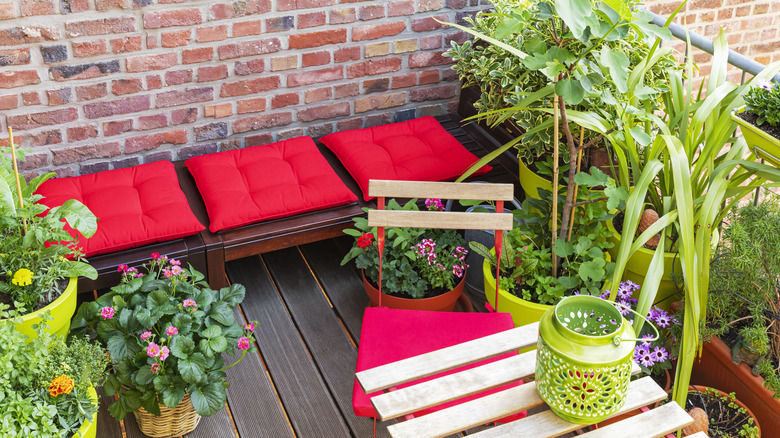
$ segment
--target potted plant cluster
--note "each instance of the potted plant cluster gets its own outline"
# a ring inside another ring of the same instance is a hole
[[[684,435],[692,434],[703,431],[708,437],[729,438],[761,438],[761,428],[752,413],[742,402],[735,397],[734,393],[725,393],[715,388],[699,386],[689,386],[688,397],[686,407],[694,419],[694,423],[682,430]]]
[[[212,415],[224,407],[226,400],[226,370],[240,361],[248,351],[254,351],[252,333],[256,323],[240,324],[235,321],[233,310],[245,298],[244,286],[234,284],[217,291],[209,289],[202,273],[192,268],[181,268],[179,261],[154,253],[150,262],[143,266],[145,273],[123,264],[118,268],[123,274],[122,283],[94,301],[82,304],[74,318],[73,329],[76,334],[88,331],[106,345],[111,358],[111,371],[103,387],[105,394],[118,397],[109,407],[110,414],[120,420],[133,411],[142,433],[152,437],[177,436],[193,431],[202,416]],[[225,355],[234,355],[236,347],[242,353],[232,365],[225,365]]]
[[[764,79],[756,83],[744,96],[745,106],[734,110],[731,117],[739,124],[748,144],[757,155],[776,166],[780,166],[780,83],[774,82]]]
[[[44,330],[47,319],[34,327],[37,337],[32,340],[14,328],[19,321],[16,311],[8,312],[8,305],[0,305],[0,341],[0,435],[7,437],[22,437],[59,438],[64,437],[95,438],[98,404],[95,389],[103,380],[108,359],[104,349],[99,345],[84,338],[74,337],[66,343],[64,338],[51,334]]]
[[[69,200],[62,205],[51,209],[38,202],[42,197],[34,192],[43,182],[55,176],[55,173],[46,173],[26,181],[17,171],[15,148],[11,139],[11,147],[0,149],[0,249],[0,303],[7,303],[23,315],[18,329],[29,336],[35,335],[32,325],[40,322],[39,311],[50,311],[53,321],[49,324],[50,330],[63,336],[67,334],[69,323],[76,309],[76,282],[79,275],[93,279],[97,277],[96,270],[81,260],[81,252],[66,229],[66,224],[88,238],[97,230],[97,219],[84,204],[76,200]]]
[[[463,290],[463,283],[467,267],[465,259],[468,252],[464,238],[456,230],[389,227],[385,229],[386,243],[382,259],[382,305],[394,308],[452,311]],[[354,217],[355,228],[345,229],[344,233],[354,237],[354,245],[341,261],[342,266],[352,260],[362,273],[365,290],[374,305],[379,304],[379,253],[376,227],[369,227],[365,217]],[[401,206],[396,200],[390,199],[386,209],[418,211],[417,200],[413,199]],[[440,199],[426,199],[425,204],[429,210],[445,210]]]

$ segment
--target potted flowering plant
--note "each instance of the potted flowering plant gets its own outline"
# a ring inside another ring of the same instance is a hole
[[[745,139],[748,144],[758,156],[770,162],[775,166],[780,166],[780,83],[773,83],[765,79],[760,80],[744,94],[744,100],[746,105],[733,111],[732,117],[740,126]]]
[[[241,324],[235,321],[233,310],[245,297],[245,287],[235,284],[217,291],[209,289],[202,273],[192,268],[182,268],[179,261],[154,253],[150,262],[144,266],[145,274],[135,268],[119,265],[123,276],[122,283],[95,301],[81,304],[73,323],[77,334],[88,330],[106,344],[113,366],[103,388],[108,396],[118,395],[118,400],[109,406],[109,413],[120,420],[129,412],[133,412],[143,433],[150,436],[178,436],[193,430],[202,416],[213,415],[224,407],[226,399],[226,370],[240,361],[253,344],[252,333],[256,323]],[[237,347],[242,355],[231,365],[225,365],[224,355],[233,355]]]
[[[94,387],[100,384],[104,377],[108,358],[101,346],[86,339],[75,337],[66,343],[63,337],[53,335],[44,330],[46,323],[36,324],[37,337],[31,340],[24,334],[14,329],[19,320],[17,311],[8,312],[6,304],[0,304],[0,345],[0,436],[72,437],[95,438],[98,403]]]
[[[464,275],[467,267],[465,260],[467,253],[463,237],[454,230],[441,230],[391,227],[386,229],[386,242],[382,262],[382,292],[388,296],[382,298],[382,303],[391,307],[428,306],[430,310],[451,310],[462,292]],[[379,302],[379,293],[376,287],[379,283],[379,253],[376,227],[369,227],[365,217],[355,217],[355,229],[345,229],[344,233],[355,237],[354,247],[343,258],[341,266],[354,259],[356,267],[362,270],[365,289],[374,304]],[[417,200],[413,199],[402,206],[395,200],[388,201],[387,209],[418,211]],[[424,203],[429,210],[445,210],[440,199],[428,199]],[[419,302],[413,305],[409,298]]]

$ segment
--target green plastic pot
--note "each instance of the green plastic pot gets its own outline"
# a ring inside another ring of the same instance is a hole
[[[740,127],[743,135],[749,147],[755,154],[774,166],[780,168],[780,140],[764,131],[757,126],[750,123],[736,115],[743,111],[745,106],[732,110],[731,117]]]
[[[519,162],[519,168],[518,177],[522,188],[526,196],[537,199],[541,199],[538,193],[538,189],[541,188],[552,192],[552,182],[542,177],[535,173],[520,159]]]
[[[66,337],[69,330],[71,320],[76,311],[77,301],[77,277],[71,277],[66,288],[58,298],[44,308],[21,317],[22,322],[16,326],[16,330],[26,335],[31,339],[37,338],[37,333],[33,330],[32,325],[40,323],[42,319],[38,316],[47,311],[50,311],[50,316],[54,319],[48,321],[49,328],[45,331],[56,334],[62,337]]]

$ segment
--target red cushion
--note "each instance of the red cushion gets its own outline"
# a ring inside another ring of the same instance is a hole
[[[87,257],[180,238],[198,233],[205,228],[196,218],[190,209],[184,193],[180,189],[173,163],[166,161],[159,161],[127,168],[111,170],[75,177],[51,179],[43,183],[36,192],[45,197],[39,202],[49,207],[59,206],[69,199],[75,199],[86,205],[99,218],[97,232],[88,240],[68,227]]]
[[[403,359],[514,328],[511,315],[507,313],[472,313],[436,312],[404,310],[374,307],[366,309],[362,323],[356,370],[358,372]],[[355,379],[353,391],[353,408],[356,415],[368,417],[378,417],[368,397]],[[397,386],[401,388],[505,358],[518,353],[513,352],[406,384]],[[472,396],[453,401],[415,414],[422,415],[521,384],[516,383],[504,386]],[[524,417],[525,411],[502,420],[509,421]]]
[[[311,138],[299,137],[281,142],[198,156],[188,159],[185,164],[194,177],[199,191],[205,203],[210,221],[209,229],[213,232],[237,227],[261,221],[291,216],[310,211],[333,207],[356,201],[357,197],[347,188],[322,156]]]
[[[477,161],[478,157],[471,153],[447,131],[443,128],[435,118],[429,116],[403,122],[364,129],[337,132],[323,137],[319,140],[333,151],[359,185],[366,201],[372,199],[368,194],[368,179],[423,181],[440,181],[453,180],[459,176]],[[478,176],[491,170],[490,166],[486,165],[473,174]]]

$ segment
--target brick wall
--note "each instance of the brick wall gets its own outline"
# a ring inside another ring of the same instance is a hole
[[[0,0],[0,144],[8,145],[7,126],[13,127],[16,141],[31,150],[22,168],[29,173],[52,169],[65,176],[128,166],[163,159],[175,160],[206,153],[268,143],[301,135],[319,137],[328,133],[454,111],[460,85],[441,54],[451,39],[465,36],[433,20],[454,21],[481,8],[476,0],[247,0],[227,1],[187,0]]]

